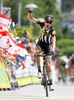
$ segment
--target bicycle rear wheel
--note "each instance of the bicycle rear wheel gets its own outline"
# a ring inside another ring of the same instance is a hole
[[[49,96],[48,93],[48,87],[47,76],[47,71],[45,66],[43,66],[43,71],[45,83],[44,89],[45,88],[47,98]]]

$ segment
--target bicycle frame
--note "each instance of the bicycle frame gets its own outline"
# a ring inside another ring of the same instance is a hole
[[[43,78],[45,81],[45,86],[44,87],[46,91],[46,95],[48,98],[48,88],[47,75],[47,68],[45,62],[45,57],[43,57]]]
[[[48,83],[49,77],[46,65],[46,56],[50,56],[52,54],[38,54],[40,55],[35,55],[36,57],[41,56],[39,57],[43,57],[43,76],[42,81],[44,78],[45,82],[45,86],[44,86],[46,93],[46,97],[50,96],[48,94]],[[47,78],[48,78],[48,79],[47,80]],[[50,86],[49,87],[50,89]]]

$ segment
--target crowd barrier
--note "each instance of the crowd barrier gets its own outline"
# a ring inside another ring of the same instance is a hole
[[[38,77],[33,76],[29,76],[29,77],[18,78],[17,81],[19,85],[20,86],[24,86],[32,84],[39,84],[41,81],[41,79],[36,78]]]
[[[32,70],[36,68],[30,69],[31,68],[26,69],[28,68],[24,69],[24,72],[25,76],[23,77],[24,76],[20,77],[17,77],[16,79],[18,83],[19,86],[21,87],[32,84],[39,84],[41,82],[41,78],[40,80],[36,75],[36,74],[35,70]],[[8,73],[5,67],[3,62],[0,62],[0,89],[11,89],[11,87]],[[21,69],[19,72],[21,72],[21,75],[22,73]],[[17,73],[18,75],[20,74],[18,73]],[[35,75],[34,76],[34,74],[35,74]]]
[[[0,68],[0,89],[7,88],[11,88],[8,76],[7,72],[4,68]]]

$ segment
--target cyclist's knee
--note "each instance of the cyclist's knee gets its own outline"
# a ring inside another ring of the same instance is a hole
[[[38,45],[36,48],[36,54],[42,53],[41,52],[42,50],[41,49]]]

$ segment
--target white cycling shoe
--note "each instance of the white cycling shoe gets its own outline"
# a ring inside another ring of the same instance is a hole
[[[50,85],[49,87],[49,91],[54,91],[54,89],[53,85]]]
[[[40,72],[38,72],[38,78],[42,78],[42,73]]]

